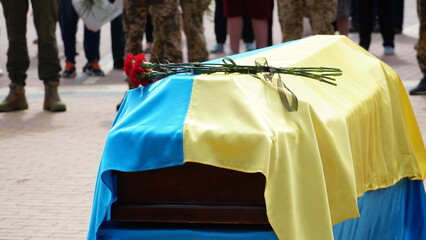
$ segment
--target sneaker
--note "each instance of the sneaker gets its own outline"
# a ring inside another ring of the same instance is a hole
[[[4,70],[0,68],[0,76],[3,76],[4,74]]]
[[[83,72],[90,76],[105,76],[104,72],[101,70],[99,64],[97,60],[95,60],[90,63],[87,63],[83,68]]]
[[[210,53],[222,53],[224,52],[224,48],[223,44],[216,44],[210,51]]]
[[[426,77],[423,77],[420,82],[416,87],[409,91],[409,94],[412,95],[426,95]]]
[[[75,64],[74,64],[71,62],[67,60],[66,59],[66,64],[64,70],[61,74],[62,77],[65,78],[74,78],[76,75],[76,71]]]
[[[256,49],[255,45],[252,43],[247,43],[246,46],[246,51],[251,51]]]
[[[394,53],[394,47],[389,46],[385,46],[384,49],[384,54],[387,55],[393,55]]]

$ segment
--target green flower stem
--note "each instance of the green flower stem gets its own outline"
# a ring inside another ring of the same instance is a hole
[[[318,67],[305,67],[281,68],[266,66],[254,66],[230,64],[224,63],[225,64],[203,63],[174,63],[164,64],[148,63],[144,63],[144,67],[148,67],[152,68],[152,72],[148,77],[151,79],[160,79],[168,76],[169,75],[180,73],[203,74],[211,74],[219,72],[222,72],[226,74],[235,73],[248,74],[252,75],[260,73],[286,74],[310,78],[333,85],[336,85],[335,80],[333,77],[342,75],[342,71],[338,68]]]

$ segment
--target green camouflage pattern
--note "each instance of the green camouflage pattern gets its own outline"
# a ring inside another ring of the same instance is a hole
[[[154,28],[154,41],[150,61],[155,62],[182,62],[182,49],[181,45],[180,20],[179,4],[178,0],[124,0],[123,14],[124,22],[124,30],[126,38],[126,52],[129,53],[137,54],[142,52],[142,42],[146,24],[146,18],[149,10]]]
[[[188,62],[202,62],[208,60],[209,54],[207,49],[205,37],[204,33],[203,18],[204,13],[207,9],[210,3],[210,0],[180,0],[180,5],[182,9],[183,28],[187,39],[188,57]]]
[[[336,0],[277,0],[278,15],[283,37],[281,41],[285,42],[302,38],[303,32],[303,16],[308,16],[313,35],[319,34],[328,35],[333,35],[335,31],[331,23],[336,19],[337,5]]]
[[[125,35],[126,41],[125,52],[128,53],[137,54],[142,53],[142,44],[144,32],[146,25],[146,17],[148,13],[149,5],[149,0],[123,0],[123,22],[124,20],[123,28]]]

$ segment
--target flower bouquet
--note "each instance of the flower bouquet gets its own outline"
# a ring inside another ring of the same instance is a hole
[[[322,82],[333,85],[337,85],[333,77],[342,75],[342,71],[338,68],[322,67],[292,67],[288,68],[278,67],[273,67],[268,65],[266,58],[257,58],[254,65],[237,65],[231,58],[224,58],[221,63],[207,63],[209,62],[200,63],[196,62],[192,63],[152,63],[147,61],[144,54],[133,55],[129,53],[125,59],[124,68],[125,73],[133,87],[145,86],[159,80],[171,75],[180,73],[191,74],[211,74],[221,72],[227,74],[247,74],[259,79],[269,86],[276,89],[279,94],[284,106],[287,111],[296,111],[298,106],[298,102],[295,95],[282,81],[280,75],[285,74],[307,77]],[[286,94],[286,91],[292,95],[291,105]]]

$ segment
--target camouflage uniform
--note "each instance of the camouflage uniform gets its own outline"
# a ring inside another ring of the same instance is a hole
[[[332,23],[336,18],[337,4],[336,0],[278,0],[277,3],[280,23],[284,42],[301,38],[303,33],[303,17],[306,15],[309,19],[313,35],[318,34],[325,34],[330,35],[334,34],[334,30]]]
[[[417,49],[417,58],[419,66],[424,76],[425,75],[426,77],[426,0],[417,0],[417,8],[420,25],[419,32],[419,39]]]
[[[209,54],[206,46],[206,42],[204,34],[203,19],[204,12],[208,7],[210,3],[210,0],[180,0],[180,4],[183,12],[183,28],[187,39],[188,53],[188,58],[189,62],[200,62],[207,61]]]
[[[126,52],[129,53],[137,54],[142,52],[142,43],[148,11],[150,12],[154,28],[154,43],[151,55],[151,61],[156,61],[164,62],[168,61],[173,62],[182,62],[182,54],[180,28],[180,14],[178,8],[178,0],[124,0],[123,16],[124,20],[124,29],[126,37]]]

